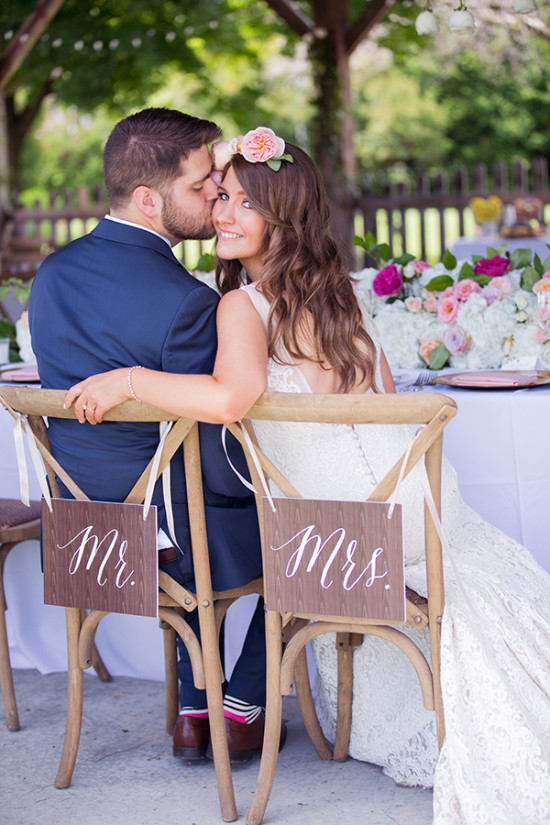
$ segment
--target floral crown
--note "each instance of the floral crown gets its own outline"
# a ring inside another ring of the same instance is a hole
[[[215,169],[220,172],[230,160],[233,155],[239,154],[247,161],[252,163],[265,162],[273,171],[278,171],[282,161],[294,162],[292,156],[285,152],[285,141],[277,136],[269,127],[258,127],[244,135],[240,135],[229,141],[220,141],[212,145],[212,153]]]

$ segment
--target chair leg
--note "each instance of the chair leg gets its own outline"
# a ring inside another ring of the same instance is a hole
[[[327,743],[321,728],[315,708],[311,688],[307,662],[306,648],[304,646],[296,661],[294,682],[297,699],[302,719],[309,737],[319,757],[324,760],[332,759],[332,751]]]
[[[172,735],[178,717],[179,707],[178,672],[177,671],[177,652],[176,633],[171,626],[164,622],[161,622],[163,632],[164,650],[165,672],[165,698],[166,732],[170,735]]]
[[[94,641],[92,649],[92,665],[94,668],[99,679],[104,682],[108,682],[112,681],[112,677],[110,673],[105,665],[99,652]]]
[[[66,608],[67,643],[68,663],[68,678],[67,709],[65,735],[62,754],[56,778],[54,784],[56,788],[64,788],[70,785],[78,751],[82,720],[83,692],[83,672],[78,663],[78,642],[82,619],[81,611],[77,608]]]
[[[222,820],[226,822],[234,822],[237,818],[237,812],[232,779],[223,707],[222,683],[223,679],[219,658],[218,635],[213,604],[199,605],[199,618],[208,710],[209,710],[210,733]]]
[[[0,553],[0,685],[5,713],[6,722],[8,730],[15,731],[20,730],[20,725],[13,681],[9,652],[5,614],[7,607],[3,584],[3,570],[5,559],[14,545],[11,543],[2,545]]]
[[[279,748],[281,728],[282,706],[282,698],[280,686],[281,659],[282,655],[281,620],[280,615],[273,611],[266,611],[266,618],[267,678],[266,719],[260,768],[255,791],[246,821],[247,825],[259,825],[262,821],[269,798],[274,778]]]
[[[336,731],[333,756],[334,761],[346,761],[348,755],[351,726],[353,682],[353,649],[350,643],[350,633],[337,633],[336,637],[338,668],[338,695],[337,708]]]

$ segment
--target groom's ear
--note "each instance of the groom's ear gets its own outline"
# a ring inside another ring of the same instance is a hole
[[[156,190],[144,185],[136,187],[133,193],[132,199],[135,205],[141,213],[150,218],[156,217],[161,214],[163,201],[161,196]]]

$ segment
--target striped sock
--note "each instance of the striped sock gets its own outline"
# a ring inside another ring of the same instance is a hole
[[[182,716],[190,716],[198,718],[208,718],[208,708],[203,708],[185,707],[180,710],[179,715]]]
[[[225,695],[223,704],[224,712],[224,716],[244,724],[250,724],[256,720],[262,711],[262,707],[257,705],[250,704],[231,696]]]

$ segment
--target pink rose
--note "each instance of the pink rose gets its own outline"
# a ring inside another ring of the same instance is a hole
[[[543,293],[550,292],[550,278],[544,277],[538,281],[534,284],[532,288],[534,293],[539,294]]]
[[[395,295],[402,289],[402,277],[396,265],[394,264],[389,264],[377,273],[373,280],[372,287],[376,295],[381,296],[388,296]]]
[[[515,287],[512,281],[508,276],[504,275],[504,276],[494,276],[491,282],[491,286],[498,287],[501,291],[503,296],[509,295],[515,291]]]
[[[431,268],[431,265],[421,260],[414,260],[410,261],[410,265],[415,269],[418,274],[427,269]]]
[[[423,308],[428,312],[437,312],[437,297],[432,294],[427,297],[424,301]]]
[[[473,292],[480,292],[481,288],[479,284],[471,279],[466,278],[457,282],[454,287],[454,295],[462,302],[466,301]]]
[[[453,326],[446,330],[443,337],[443,343],[452,355],[456,355],[465,352],[469,347],[471,342],[469,337],[465,331],[461,327]]]
[[[451,296],[455,295],[454,294],[454,285],[452,286],[446,287],[443,291],[438,294],[438,297],[441,298]]]
[[[241,154],[248,162],[263,162],[272,159],[276,159],[282,156],[285,151],[285,142],[281,138],[277,137],[273,131],[266,127],[259,127],[246,133],[242,139]]]
[[[420,346],[419,351],[420,355],[427,364],[429,364],[429,356],[431,352],[435,349],[442,343],[439,339],[435,338],[428,338],[420,341]]]
[[[481,259],[474,267],[474,274],[485,274],[494,277],[503,275],[509,268],[511,263],[509,259],[496,255],[489,259]]]
[[[482,296],[485,300],[488,306],[489,306],[496,301],[502,300],[503,296],[502,291],[491,282],[491,283],[484,287],[481,291]]]
[[[411,312],[419,312],[422,307],[422,302],[420,298],[412,296],[407,298],[406,298],[404,302],[407,308]]]
[[[437,311],[439,320],[445,323],[451,323],[455,320],[459,307],[459,302],[455,295],[449,295],[443,297],[438,300],[438,307]]]
[[[535,332],[535,338],[537,342],[537,343],[544,344],[548,339],[548,335],[546,331],[540,328],[537,328]]]

